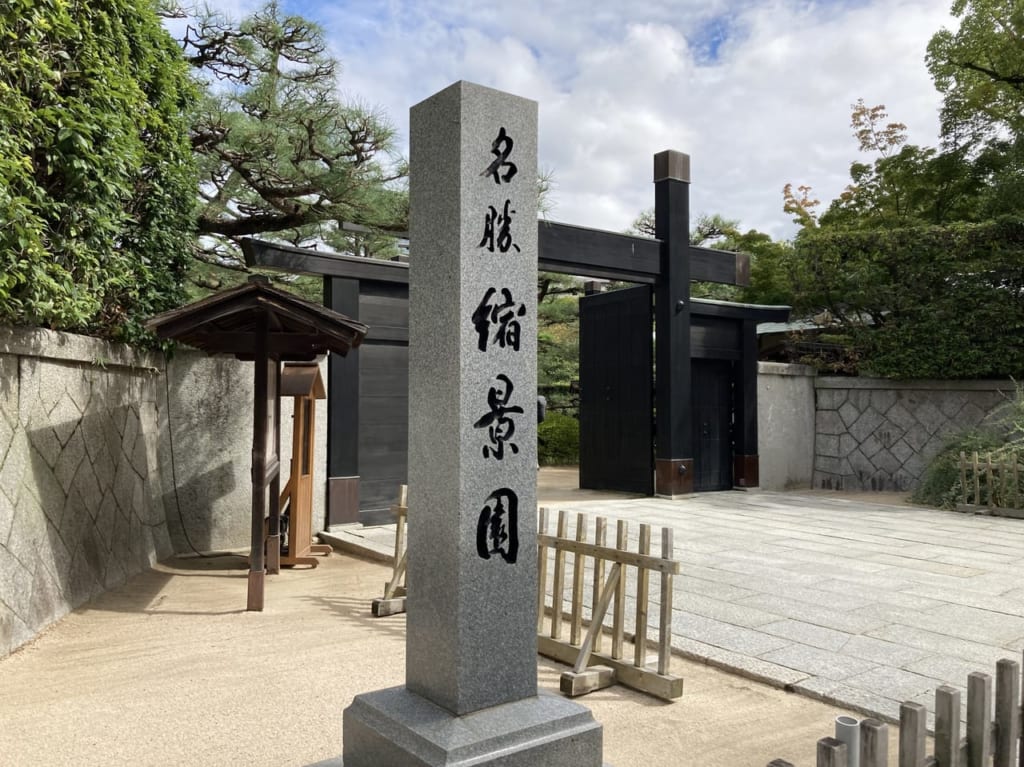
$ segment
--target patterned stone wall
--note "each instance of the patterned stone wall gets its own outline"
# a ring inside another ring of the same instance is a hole
[[[1013,382],[991,381],[919,381],[903,382],[857,378],[820,377],[815,380],[816,411],[815,432],[814,487],[830,489],[910,491],[918,485],[929,462],[952,435],[978,425],[986,415],[1006,401],[1013,391]]]
[[[158,417],[156,396],[160,359],[90,339],[45,331],[16,331],[0,328],[0,658],[75,607],[172,553],[162,501],[162,490],[157,468]]]
[[[90,338],[52,331],[0,328],[0,658],[19,647],[69,611],[173,553],[248,548],[250,531],[252,408],[252,366],[229,358],[214,358],[181,349],[170,360]],[[282,400],[282,484],[289,476],[292,402]],[[318,402],[317,478],[325,478],[325,402]],[[323,529],[323,480],[314,494],[314,530]]]

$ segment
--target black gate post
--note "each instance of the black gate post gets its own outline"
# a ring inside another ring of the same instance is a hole
[[[661,267],[655,293],[656,351],[656,410],[655,495],[670,497],[693,492],[693,452],[691,399],[689,212],[690,157],[678,151],[668,150],[654,155],[655,209],[655,235],[661,242]]]
[[[358,349],[353,349],[344,357],[332,353],[328,359],[327,440],[327,481],[325,527],[329,529],[333,525],[359,521],[359,406],[360,357]],[[325,275],[324,280],[324,305],[353,319],[359,319],[359,281]]]
[[[746,319],[741,322],[741,356],[737,367],[736,384],[734,393],[735,403],[735,439],[733,463],[733,484],[738,487],[755,487],[759,485],[758,429],[757,392],[758,356],[756,328],[758,323],[754,320]]]

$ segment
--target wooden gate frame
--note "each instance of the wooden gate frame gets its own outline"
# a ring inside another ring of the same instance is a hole
[[[749,285],[749,255],[689,245],[689,207],[690,157],[684,153],[668,149],[654,155],[655,238],[628,235],[547,221],[538,221],[538,268],[544,271],[653,285],[656,293],[655,325],[659,340],[655,362],[657,382],[655,413],[657,426],[655,494],[672,498],[692,491],[692,439],[689,398],[690,372],[691,342],[691,317],[703,313],[709,316],[729,316],[740,321],[742,328],[740,381],[743,394],[737,400],[733,477],[736,486],[751,487],[759,485],[756,396],[757,354],[756,323],[783,322],[789,319],[789,308],[690,300],[690,281],[706,281],[738,285]],[[323,276],[327,287],[338,278],[408,282],[404,265],[334,255],[247,239],[242,244],[246,265]],[[337,402],[329,401],[329,429],[351,417],[358,404]],[[345,223],[343,228],[359,230],[358,224]],[[358,318],[347,305],[342,311]],[[337,487],[339,499],[344,491],[340,481]],[[357,475],[344,478],[358,483]],[[403,343],[399,333],[393,342]],[[358,312],[358,294],[354,303]]]

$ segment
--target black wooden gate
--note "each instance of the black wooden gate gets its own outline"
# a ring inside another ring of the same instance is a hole
[[[732,489],[733,485],[732,470],[732,416],[733,412],[732,395],[732,361],[706,359],[692,359],[692,397],[694,460],[694,492]]]
[[[583,297],[579,303],[580,331],[580,487],[653,495],[652,344],[652,289],[644,286]]]

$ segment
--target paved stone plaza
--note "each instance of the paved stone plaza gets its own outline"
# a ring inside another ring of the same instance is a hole
[[[826,701],[895,719],[900,701],[913,700],[934,708],[934,688],[947,683],[964,690],[970,671],[993,673],[1000,657],[1019,659],[1024,645],[1024,522],[869,501],[869,493],[861,497],[819,493],[723,492],[696,495],[673,501],[649,498],[551,501],[549,507],[630,520],[634,547],[639,522],[672,527],[683,574],[675,581],[673,645],[682,654]],[[366,531],[363,545],[370,546],[375,534]]]

